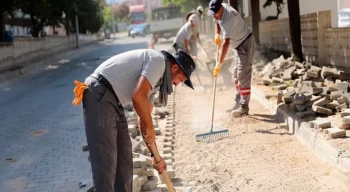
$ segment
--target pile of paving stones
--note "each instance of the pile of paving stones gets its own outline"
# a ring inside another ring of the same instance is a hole
[[[275,89],[275,94],[267,94],[265,98],[269,98],[272,96],[277,98],[277,104],[283,102],[292,110],[296,112],[296,116],[303,119],[304,118],[312,116],[329,116],[340,112],[343,119],[343,121],[339,128],[335,128],[329,131],[336,131],[341,132],[340,136],[346,136],[345,129],[350,129],[350,115],[349,111],[350,99],[350,86],[349,88],[350,73],[330,67],[319,67],[307,62],[300,63],[292,57],[285,60],[282,56],[265,65],[261,63],[255,66],[255,72],[258,72],[261,81],[259,83],[267,86],[271,86],[274,91]]]
[[[156,170],[152,166],[152,161],[151,154],[144,141],[143,140],[138,127],[138,117],[131,103],[129,105],[124,108],[127,119],[130,138],[132,142],[133,160],[133,191],[135,192],[152,191],[166,188],[166,186]],[[168,126],[173,123],[168,121],[174,118],[170,116],[174,113],[167,108],[169,107],[162,107],[155,101],[155,106],[152,114],[153,122],[155,130],[157,137],[157,144],[160,154],[165,160],[167,164],[167,169],[168,175],[170,179],[175,177],[175,172],[173,168],[172,148],[173,140],[173,132],[169,130],[174,126]],[[81,191],[91,191],[93,187],[92,181],[87,182],[83,181],[79,183]],[[162,123],[169,128],[160,127],[158,123],[161,121],[167,121],[167,123]],[[83,146],[83,151],[88,151],[88,146]],[[162,142],[158,142],[158,137],[164,141]],[[167,133],[162,134],[161,130],[163,129]],[[169,103],[172,102],[170,98],[169,99]],[[156,101],[158,101],[156,96]]]

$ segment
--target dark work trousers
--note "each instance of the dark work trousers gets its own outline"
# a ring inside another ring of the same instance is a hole
[[[251,84],[252,68],[252,64],[254,57],[255,45],[255,41],[253,35],[249,35],[236,49],[237,49],[238,57],[236,56],[233,62],[234,66],[234,72],[233,74],[234,82],[236,89],[235,101],[247,108],[249,108],[250,95],[251,91]]]
[[[95,192],[132,192],[133,167],[132,152],[132,145],[128,131],[128,127],[125,115],[124,110],[117,97],[102,81],[90,76],[86,78],[85,82],[89,87],[84,91],[83,102],[84,117],[85,129],[91,162],[92,174],[95,188]]]

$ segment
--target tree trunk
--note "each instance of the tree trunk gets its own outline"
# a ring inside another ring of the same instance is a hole
[[[258,0],[250,0],[251,4],[252,20],[252,27],[255,40],[257,45],[260,45],[259,32],[259,22],[261,21],[260,8],[260,1]]]
[[[230,6],[231,6],[236,10],[238,11],[238,0],[229,0],[230,2]]]
[[[301,62],[303,61],[303,57],[301,41],[301,34],[300,17],[299,0],[287,0],[288,6],[289,22],[290,32],[292,47],[292,53],[299,58]]]
[[[1,11],[0,9],[0,42],[5,41],[5,16],[4,11]]]

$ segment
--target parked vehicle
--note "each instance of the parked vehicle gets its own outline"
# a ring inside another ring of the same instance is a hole
[[[143,37],[150,33],[150,25],[147,23],[143,23],[145,24],[140,24],[136,26],[131,30],[130,35],[133,38],[135,38],[135,36],[141,36]]]
[[[129,14],[130,24],[139,24],[144,23],[146,22],[146,18],[145,7],[144,5],[134,5],[129,7]]]
[[[168,39],[175,36],[180,28],[181,28],[185,21],[180,12],[180,8],[179,6],[171,5],[172,6],[161,7],[153,9],[152,10],[152,21],[150,24],[150,30],[153,35],[153,39],[155,44],[157,43],[159,38],[163,38]]]

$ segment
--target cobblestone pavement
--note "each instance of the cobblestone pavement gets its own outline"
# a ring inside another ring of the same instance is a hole
[[[0,191],[13,192],[51,192],[70,192],[79,190],[79,181],[91,178],[90,167],[86,153],[82,152],[81,147],[86,143],[81,106],[75,107],[71,104],[73,97],[74,79],[82,81],[93,71],[98,64],[117,53],[139,48],[146,48],[149,37],[132,39],[128,37],[120,38],[107,44],[99,49],[73,58],[69,61],[63,59],[59,62],[53,61],[51,66],[46,71],[36,75],[25,77],[18,81],[0,85],[0,155]]]

